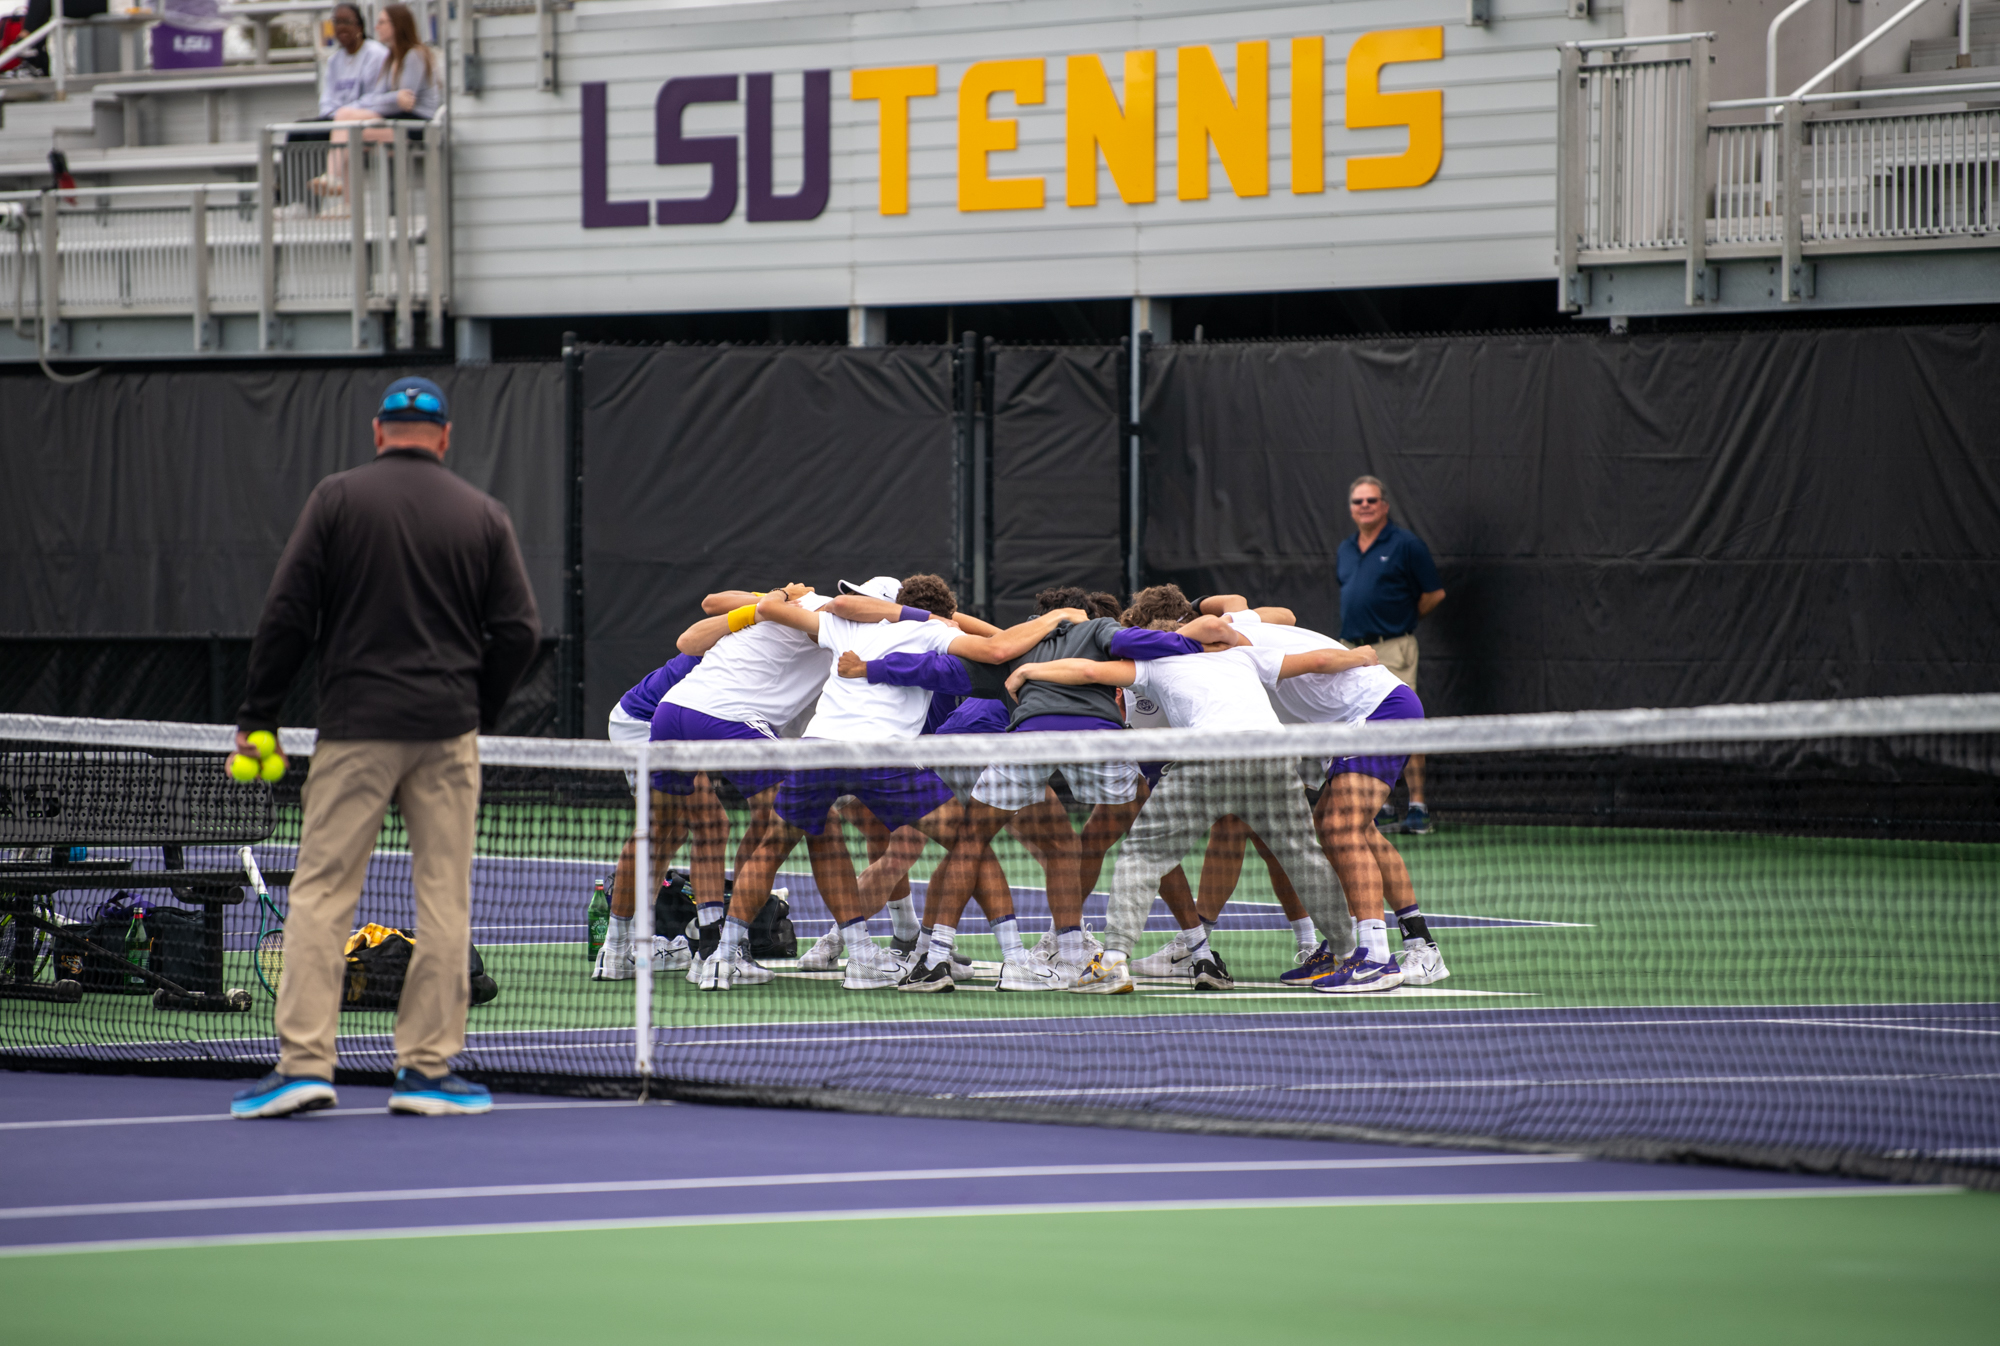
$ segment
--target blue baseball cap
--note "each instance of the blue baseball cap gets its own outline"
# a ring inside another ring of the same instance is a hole
[[[385,392],[377,418],[383,421],[423,421],[442,425],[449,423],[449,405],[441,389],[432,381],[419,377],[406,377],[393,382]]]

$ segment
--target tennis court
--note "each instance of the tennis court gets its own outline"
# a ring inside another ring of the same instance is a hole
[[[773,984],[705,995],[677,973],[656,977],[654,1019],[662,1074],[678,1084],[989,1106],[1084,1107],[1127,1114],[1554,1143],[1649,1144],[1714,1153],[1785,1148],[1987,1163],[2000,1156],[2000,845],[1941,842],[1465,825],[1401,844],[1453,972],[1447,982],[1361,997],[1313,996],[1275,981],[1293,959],[1291,936],[1254,854],[1215,940],[1238,980],[1234,991],[1197,993],[1178,981],[1143,981],[1131,996],[998,995],[981,979],[946,997],[843,990],[839,976],[776,959]],[[584,913],[592,883],[609,871],[614,835],[592,814],[495,823],[474,874],[474,933],[501,997],[473,1010],[466,1060],[471,1069],[504,1075],[619,1076],[631,1072],[632,985],[589,982]],[[71,1055],[261,1063],[274,1054],[270,996],[250,966],[259,917],[249,906],[231,908],[226,939],[233,982],[254,990],[249,1016],[158,1015],[121,997],[91,996],[78,1006],[20,1006],[10,1053],[27,1061]],[[358,921],[407,922],[408,862],[392,834],[373,862]],[[343,1066],[378,1071],[392,1064],[387,1011],[344,1016]],[[1010,841],[999,848],[1025,929],[1048,929],[1037,866]],[[781,874],[803,947],[830,923],[809,872],[800,863]],[[599,849],[605,859],[503,853],[527,834]],[[1917,958],[1883,929],[1924,930],[1942,912],[1964,916]],[[970,913],[961,947],[990,979],[999,948]],[[283,869],[292,851],[267,845],[259,862]],[[1106,897],[1087,901],[1086,920],[1101,925]],[[1149,925],[1164,935],[1173,925],[1157,907]]]
[[[2000,1201],[1987,1194],[1721,1168],[1608,1162],[1560,1152],[1532,1155],[1007,1123],[506,1096],[490,1118],[441,1126],[381,1112],[386,1090],[345,1085],[339,1111],[246,1128],[220,1115],[221,1081],[12,1074],[0,1097],[0,1132],[15,1155],[0,1216],[0,1288],[21,1338],[212,1340],[229,1314],[251,1311],[297,1341],[351,1341],[358,1330],[447,1331],[497,1342],[654,1339],[665,1332],[859,1341],[909,1329],[966,1341],[1017,1340],[1027,1311],[1070,1332],[1165,1341],[1209,1340],[1254,1320],[1267,1340],[1324,1340],[1332,1313],[1347,1331],[1470,1333],[1495,1341],[1599,1340],[1608,1321],[1623,1340],[1671,1342],[1726,1321],[1732,1337],[1832,1341],[1891,1331],[1921,1296],[1927,1340],[1988,1340]]]

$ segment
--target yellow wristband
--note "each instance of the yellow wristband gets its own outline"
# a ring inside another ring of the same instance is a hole
[[[757,608],[753,603],[731,610],[727,615],[728,630],[733,633],[738,632],[756,623],[757,619]]]

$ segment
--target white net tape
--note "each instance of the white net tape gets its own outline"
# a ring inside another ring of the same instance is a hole
[[[1128,731],[1119,741],[1119,756],[1135,760],[1209,760],[1608,748],[1677,743],[1769,741],[1927,733],[2000,731],[2000,693],[1444,718],[1347,725],[1298,725],[1271,732]],[[909,740],[861,743],[809,740],[666,742],[641,745],[653,770],[791,770],[888,765],[921,767],[1101,761],[1107,746],[1100,732],[928,736]],[[93,747],[228,752],[234,744],[229,726],[8,714],[0,716],[0,739]],[[486,765],[631,771],[639,748],[595,740],[481,737],[481,760]],[[310,756],[317,734],[311,729],[283,729],[279,738],[287,755]]]

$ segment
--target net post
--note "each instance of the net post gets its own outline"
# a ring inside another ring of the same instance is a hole
[[[653,897],[648,743],[639,743],[634,749],[636,772],[635,797],[633,955],[638,974],[635,979],[635,1068],[640,1080],[640,1097],[643,1102],[648,1092],[653,1065],[652,980]]]

